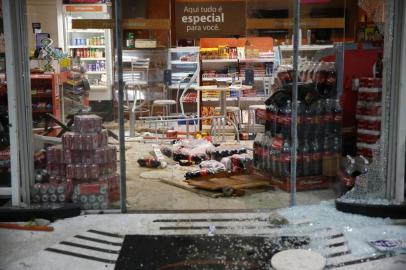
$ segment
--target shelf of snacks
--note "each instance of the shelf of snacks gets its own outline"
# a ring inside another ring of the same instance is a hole
[[[271,78],[273,71],[274,54],[273,49],[273,39],[266,37],[256,37],[252,38],[204,38],[200,40],[201,78],[201,84],[213,84],[219,82],[227,83],[240,82],[245,83],[246,71],[248,69],[253,70],[254,74],[252,90],[246,93],[239,92],[228,93],[227,98],[227,105],[240,106],[241,99],[257,97],[263,97],[265,92],[265,81]],[[219,93],[209,93],[209,91],[202,91],[201,98],[202,105],[200,110],[201,116],[212,116],[214,113],[214,107],[218,106]],[[244,107],[239,107],[243,110],[248,109],[249,105],[263,104],[263,98],[244,100]],[[211,122],[209,121],[204,121],[203,126]]]
[[[34,127],[42,126],[45,121],[45,115],[43,114],[49,113],[53,114],[56,118],[60,119],[61,117],[60,97],[59,90],[57,83],[57,74],[31,74],[31,81],[32,107],[33,119]]]

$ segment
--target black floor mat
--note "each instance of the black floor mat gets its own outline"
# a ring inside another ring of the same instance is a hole
[[[219,269],[230,270],[248,270],[269,269],[271,258],[274,254],[282,250],[290,248],[298,248],[308,244],[310,239],[303,237],[288,237],[268,238],[256,236],[219,235],[213,236],[164,236],[142,235],[126,235],[115,269],[117,270],[132,269],[169,270],[191,270],[195,269],[204,270],[215,270]]]

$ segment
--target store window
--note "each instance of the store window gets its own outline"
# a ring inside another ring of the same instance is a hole
[[[7,86],[5,82],[5,67],[6,69],[5,60],[5,53],[4,34],[3,23],[2,8],[2,3],[0,2],[0,67],[0,180],[0,196],[1,202],[7,203],[8,198],[11,194],[11,185],[10,162],[10,151],[9,147],[10,145],[9,130],[8,111],[7,90]]]
[[[298,34],[298,58],[294,52],[294,1],[245,0],[237,1],[150,1],[122,1],[122,25],[115,25],[115,2],[103,1],[94,4],[65,1],[54,6],[61,16],[54,17],[57,33],[31,11],[44,8],[34,1],[29,1],[28,22],[32,24],[33,56],[31,63],[31,79],[34,132],[62,138],[57,146],[42,145],[43,152],[36,165],[36,181],[32,190],[32,201],[41,204],[64,200],[78,204],[87,211],[119,207],[120,168],[125,174],[125,201],[130,210],[208,210],[229,209],[248,210],[280,208],[295,204],[314,204],[337,198],[361,187],[385,198],[386,184],[380,177],[386,174],[386,167],[378,154],[388,150],[378,141],[391,128],[381,124],[385,116],[385,70],[391,54],[386,51],[388,1],[301,1]],[[294,61],[298,63],[298,93],[294,95]],[[123,73],[123,99],[121,103],[118,83],[120,68]],[[59,119],[63,125],[49,129],[50,123],[58,123],[51,118]],[[122,36],[117,41],[116,29],[122,30]],[[118,148],[125,150],[118,162]],[[120,143],[120,135],[125,136],[125,145]],[[123,121],[125,134],[119,131]],[[123,51],[118,55],[118,43]],[[122,65],[117,65],[122,56]]]

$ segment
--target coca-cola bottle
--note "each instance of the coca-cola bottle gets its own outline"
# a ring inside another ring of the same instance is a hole
[[[273,177],[278,178],[281,176],[280,169],[280,158],[283,142],[283,138],[279,133],[277,136],[273,138],[271,146],[270,156],[271,160],[271,165],[270,167],[272,174]]]
[[[301,143],[305,137],[305,117],[306,107],[305,103],[298,100],[297,103],[297,113],[298,117],[297,126],[297,133],[298,139]]]
[[[289,139],[285,139],[283,144],[282,146],[282,150],[280,156],[280,160],[279,164],[280,168],[280,174],[283,179],[290,176],[291,155],[291,147]]]
[[[324,136],[330,136],[333,132],[333,117],[334,119],[333,110],[333,104],[331,99],[326,99],[324,103],[325,106],[324,107],[323,124],[324,128]]]
[[[336,90],[337,78],[336,72],[335,65],[333,62],[329,62],[327,67],[326,74],[326,81],[324,95],[327,96],[332,97],[336,96],[337,92]]]
[[[339,136],[341,136],[342,128],[342,110],[339,99],[336,99],[332,101],[332,103],[333,123],[332,128],[333,126],[333,133]]]
[[[325,96],[326,92],[326,88],[327,76],[326,63],[324,62],[320,62],[316,70],[315,81],[316,85],[316,89],[320,95]]]
[[[325,111],[324,110],[323,101],[320,99],[312,103],[310,107],[312,112],[313,117],[313,121],[314,139],[316,140],[320,140],[323,136],[323,124],[324,126],[323,119]]]
[[[270,152],[271,140],[269,134],[270,133],[266,133],[263,140],[262,145],[262,163],[261,167],[263,172],[265,173],[269,173],[270,167],[269,169],[268,163]]]
[[[311,147],[311,153],[312,161],[311,163],[313,175],[321,175],[322,173],[322,157],[321,148],[318,140],[316,139],[314,140],[313,140],[310,147]]]
[[[306,106],[303,119],[303,137],[309,140],[312,140],[314,137],[314,117],[313,112],[310,107]]]
[[[271,104],[267,107],[269,108],[268,115],[269,130],[271,134],[272,137],[276,135],[276,129],[277,123],[276,123],[278,111],[278,108],[276,104]]]
[[[270,107],[273,105],[269,104],[269,106],[267,103],[266,108],[265,125],[265,132],[270,132],[271,130],[271,111]]]
[[[309,176],[313,175],[312,161],[310,149],[310,146],[307,139],[305,139],[302,147],[301,148],[302,160],[302,164],[303,176]]]
[[[253,163],[254,167],[259,171],[262,163],[262,145],[263,135],[262,133],[258,133],[253,143]]]
[[[287,100],[286,104],[281,111],[281,133],[284,139],[290,139],[291,133],[291,121],[292,105],[290,100]]]

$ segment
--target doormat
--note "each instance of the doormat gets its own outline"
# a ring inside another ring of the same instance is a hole
[[[286,236],[274,238],[255,236],[223,235],[208,236],[196,235],[168,235],[164,236],[144,235],[126,235],[115,268],[116,270],[135,269],[174,270],[191,270],[195,269],[204,270],[247,270],[270,269],[272,256],[278,252],[287,249],[303,247],[309,243],[309,238],[305,237],[294,237]]]

